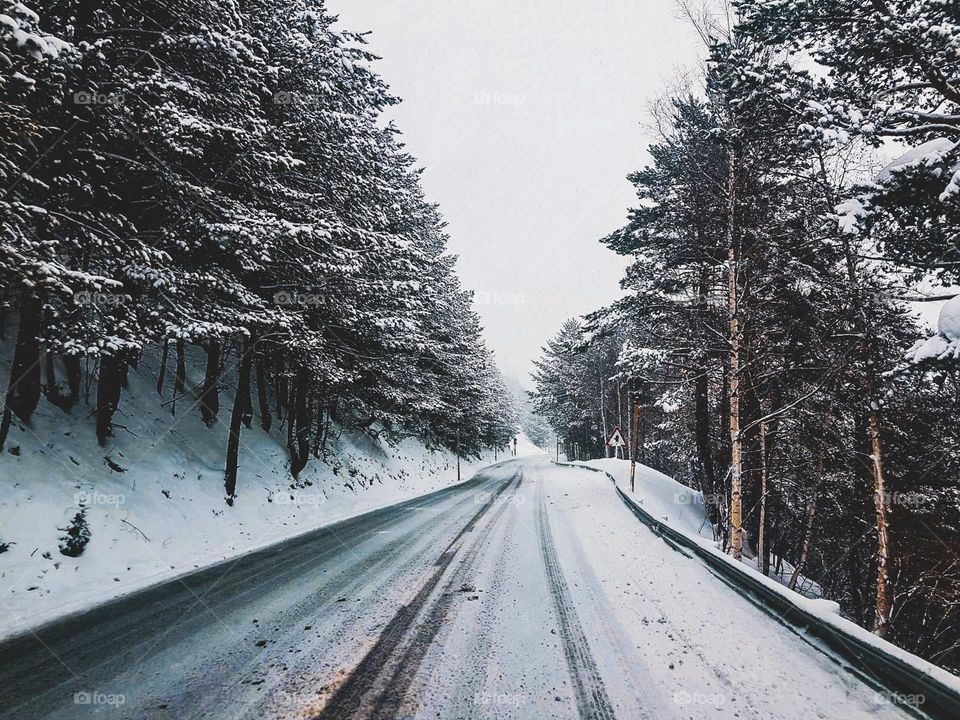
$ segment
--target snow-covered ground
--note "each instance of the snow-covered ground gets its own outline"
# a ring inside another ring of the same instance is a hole
[[[230,508],[224,502],[223,473],[231,393],[222,393],[220,420],[210,429],[202,423],[192,398],[180,399],[175,414],[155,392],[156,359],[147,355],[131,376],[115,419],[115,437],[105,449],[97,445],[89,406],[80,402],[69,415],[43,400],[28,429],[14,425],[0,461],[0,539],[8,548],[0,554],[0,636],[8,635],[64,614],[347,517],[432,491],[457,482],[457,463],[453,453],[430,450],[411,438],[393,448],[361,436],[334,433],[327,461],[312,459],[293,488],[281,431],[265,432],[256,424],[242,432],[237,502]],[[80,557],[68,557],[58,551],[64,530],[83,506],[91,539]],[[461,459],[461,478],[466,481],[478,469],[495,461],[493,451],[478,459]],[[520,455],[541,452],[521,435],[518,446]],[[199,380],[199,358],[188,379]]]
[[[532,719],[607,718],[802,720],[813,718],[854,720],[907,718],[889,694],[869,688],[851,671],[721,582],[703,563],[674,551],[626,508],[605,476],[582,468],[558,467],[543,457],[508,461],[484,472],[478,484],[377,513],[311,537],[309,541],[212,570],[201,583],[170,583],[148,597],[103,610],[86,623],[65,623],[39,641],[30,636],[0,652],[0,717],[76,720],[109,712],[116,718],[316,718],[320,720],[379,717]],[[123,699],[115,709],[75,703],[75,693]]]
[[[654,469],[638,463],[636,467],[635,489],[631,492],[629,479],[630,471],[630,461],[610,458],[577,463],[603,470],[615,478],[619,487],[649,513],[674,529],[688,536],[699,538],[701,542],[706,541],[715,547],[713,530],[707,518],[705,502],[701,493],[682,484]],[[810,579],[802,576],[798,579],[797,590],[806,597],[818,598],[823,594],[820,586]],[[779,564],[779,574],[773,574],[774,579],[786,586],[789,582],[794,569],[790,563],[783,561]],[[749,551],[742,559],[742,564],[759,571],[757,556],[748,557]]]
[[[646,511],[671,528],[685,535],[720,559],[749,574],[772,590],[786,596],[798,607],[847,634],[875,647],[882,652],[896,657],[924,673],[936,678],[955,692],[960,694],[960,678],[927,661],[877,637],[865,629],[841,616],[838,603],[820,597],[820,588],[811,580],[804,578],[797,584],[802,593],[791,591],[784,586],[793,569],[788,563],[783,563],[784,568],[780,577],[766,577],[758,571],[756,559],[745,558],[739,563],[723,552],[714,540],[706,515],[702,494],[649,467],[637,464],[636,468],[635,489],[632,493],[629,486],[630,462],[611,458],[575,463],[604,471],[615,479],[618,487]]]

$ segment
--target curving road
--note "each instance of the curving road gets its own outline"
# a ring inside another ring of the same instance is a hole
[[[488,469],[468,483],[343,522],[121,600],[0,645],[0,718],[306,718],[346,720],[350,718],[654,718],[898,718],[901,712],[823,654],[735,594],[698,563],[671,550],[623,508],[611,485],[596,473],[555,466],[542,457],[511,460]]]

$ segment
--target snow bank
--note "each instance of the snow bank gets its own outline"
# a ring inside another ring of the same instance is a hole
[[[663,519],[664,524],[689,540],[716,561],[724,564],[734,573],[744,574],[750,581],[760,584],[794,607],[811,616],[843,637],[848,637],[910,668],[911,673],[917,673],[916,677],[932,679],[950,693],[960,694],[960,678],[945,670],[877,636],[856,624],[840,616],[838,603],[820,598],[809,598],[792,591],[773,578],[764,575],[743,562],[738,562],[721,550],[716,543],[701,532],[691,533],[691,516],[683,520],[684,513],[678,513],[678,505],[687,505],[685,500],[669,503],[671,488],[683,488],[677,492],[696,493],[659,472],[637,464],[636,493],[629,493],[629,461],[608,459],[573,463],[600,470],[611,476],[625,495],[652,516]],[[674,520],[669,520],[670,512],[674,513]],[[659,515],[656,507],[667,514]]]
[[[237,497],[234,508],[224,502],[223,467],[232,397],[222,393],[220,421],[208,429],[189,396],[179,400],[175,414],[155,392],[156,358],[146,357],[131,374],[116,417],[115,436],[106,449],[97,445],[89,406],[81,402],[68,414],[42,400],[29,428],[13,426],[0,462],[0,544],[7,545],[0,557],[0,635],[9,635],[62,615],[348,517],[436,490],[457,482],[456,457],[449,452],[431,450],[411,438],[394,447],[333,430],[327,461],[312,459],[293,486],[281,428],[267,434],[256,424],[242,432]],[[91,541],[77,558],[62,555],[59,547],[66,527],[83,507]],[[462,480],[495,460],[492,451],[478,460],[461,460]],[[202,377],[202,358],[187,356],[192,361],[188,381]],[[518,453],[540,452],[523,436],[518,443]]]
[[[635,490],[631,494],[629,479],[630,461],[614,459],[599,459],[575,464],[579,464],[603,470],[615,478],[620,489],[635,500],[644,510],[676,531],[714,548],[718,547],[706,510],[706,504],[702,494],[647,466],[637,464]],[[822,595],[822,588],[810,578],[799,576],[797,586],[800,593],[807,598],[816,599]],[[782,585],[788,585],[795,567],[785,561],[780,561],[778,574],[771,567],[772,579]],[[759,573],[758,560],[747,547],[741,563]]]
[[[707,517],[704,499],[701,493],[682,484],[654,469],[637,463],[634,497],[649,513],[687,535],[713,540],[713,531]],[[628,460],[610,459],[600,459],[575,463],[603,470],[617,479],[618,486],[629,494],[629,482],[630,464]]]

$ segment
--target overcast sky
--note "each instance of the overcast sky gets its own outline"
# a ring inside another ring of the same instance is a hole
[[[533,359],[566,318],[580,315],[615,299],[625,261],[598,243],[599,239],[622,224],[634,197],[625,175],[645,164],[649,138],[644,130],[648,104],[679,71],[695,66],[702,49],[693,31],[678,16],[670,0],[331,0],[327,6],[341,18],[340,29],[371,30],[370,49],[383,58],[376,67],[404,103],[391,111],[410,151],[425,168],[424,183],[428,197],[438,203],[449,225],[450,249],[460,257],[458,267],[464,286],[477,291],[477,308],[500,367],[529,387]]]

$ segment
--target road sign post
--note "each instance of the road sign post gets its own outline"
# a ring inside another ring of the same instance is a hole
[[[631,420],[630,469],[630,489],[633,494],[635,485],[636,460],[638,449],[638,445],[640,413],[640,405],[638,401],[634,399],[632,405],[631,416]]]

